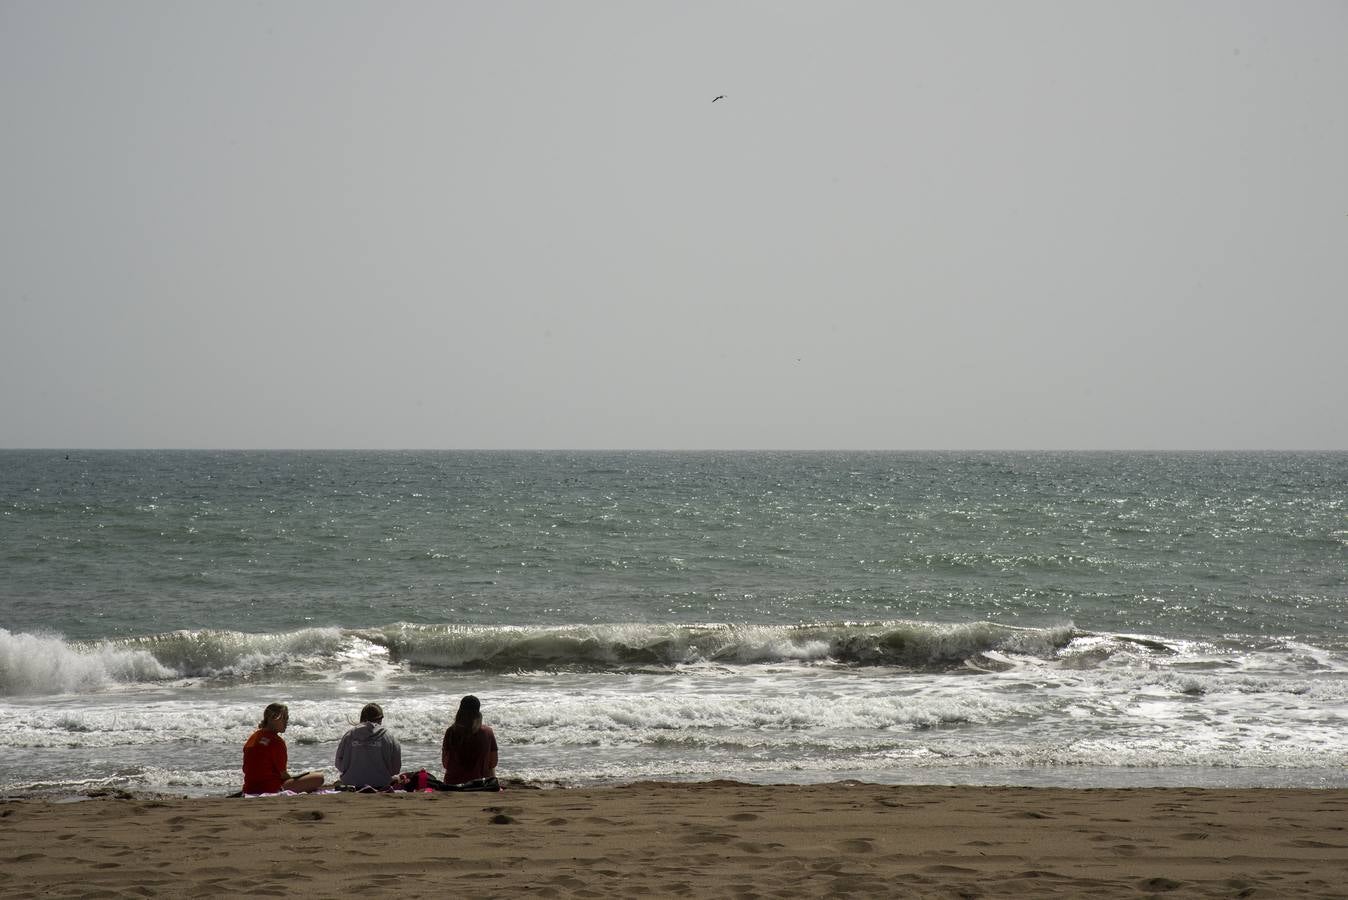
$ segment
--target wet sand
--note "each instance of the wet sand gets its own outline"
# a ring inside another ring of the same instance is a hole
[[[1348,897],[1348,790],[1059,789],[885,786],[862,784],[760,786],[714,781],[696,784],[644,783],[621,787],[541,790],[514,786],[499,794],[327,795],[238,799],[104,797],[64,803],[35,799],[0,802],[0,864],[8,897],[258,896],[579,897],[798,897],[846,895],[868,897]]]

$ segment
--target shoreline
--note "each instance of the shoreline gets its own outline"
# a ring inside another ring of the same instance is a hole
[[[0,800],[8,895],[20,897],[137,893],[152,896],[262,894],[443,896],[448,891],[468,896],[722,896],[1015,896],[1076,895],[1121,896],[1174,892],[1178,896],[1341,897],[1348,870],[1348,788],[1064,788],[883,785],[848,781],[811,785],[649,781],[604,787],[547,787],[509,782],[501,793],[329,794],[240,799],[145,796],[113,788],[75,801],[38,798]]]
[[[539,780],[516,776],[499,777],[503,791],[601,792],[650,785],[694,788],[710,784],[741,786],[745,788],[805,788],[862,787],[887,790],[898,789],[1017,790],[1075,793],[1109,790],[1124,792],[1189,790],[1202,792],[1235,793],[1270,791],[1325,793],[1340,791],[1348,793],[1348,774],[1338,778],[1325,778],[1322,783],[1273,780],[1244,783],[1204,783],[1181,779],[1169,784],[1151,779],[1130,783],[1104,779],[1091,785],[1057,782],[1032,783],[1017,779],[973,781],[886,781],[863,777],[845,776],[830,780],[793,781],[786,780],[731,778],[667,777],[585,781]],[[105,784],[82,787],[12,791],[0,790],[0,804],[31,801],[58,804],[76,803],[91,800],[142,800],[206,802],[244,798],[238,789],[208,793],[151,787],[133,787]],[[333,781],[328,779],[321,797],[343,792],[332,791]],[[458,792],[481,795],[487,792]],[[395,796],[410,792],[390,792]]]
[[[746,786],[823,786],[841,784],[860,784],[881,788],[911,787],[1014,788],[1073,791],[1099,789],[1138,790],[1166,790],[1187,789],[1221,791],[1271,790],[1308,791],[1348,790],[1348,771],[1340,767],[1298,768],[1226,769],[1198,766],[1171,767],[1163,769],[1083,766],[1070,769],[1070,778],[1059,768],[1036,770],[914,768],[904,772],[902,780],[892,776],[897,773],[842,772],[833,777],[800,777],[803,773],[739,773],[733,778],[698,775],[661,775],[634,778],[570,779],[540,778],[517,774],[501,777],[501,784],[510,789],[541,790],[606,790],[641,783],[666,783],[676,785],[697,785],[711,781],[740,783]],[[83,784],[53,784],[0,786],[0,803],[25,800],[71,803],[93,798],[188,800],[228,799],[240,789],[237,781],[227,787],[132,785],[121,779],[91,779]],[[313,770],[326,772],[329,786],[336,777],[335,769],[319,766]]]

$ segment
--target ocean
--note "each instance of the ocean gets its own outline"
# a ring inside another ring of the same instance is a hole
[[[288,702],[291,769],[330,768],[337,741],[367,701],[381,702],[409,769],[438,770],[439,740],[462,694],[477,694],[501,746],[500,776],[544,784],[589,785],[650,779],[1089,786],[1348,786],[1348,453],[357,452],[51,451],[0,451],[0,795],[72,795],[99,788],[216,796],[239,789],[241,747],[268,702]]]

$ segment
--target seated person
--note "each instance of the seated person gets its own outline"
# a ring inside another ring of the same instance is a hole
[[[341,739],[336,751],[335,763],[342,783],[358,789],[369,788],[380,790],[388,788],[401,769],[401,750],[398,741],[384,728],[382,707],[370,702],[361,709],[359,724],[349,730]]]
[[[281,736],[288,724],[288,708],[285,704],[273,703],[267,706],[257,729],[246,741],[243,750],[243,794],[267,794],[288,791],[300,793],[317,791],[323,787],[324,777],[321,772],[307,772],[292,776],[287,771],[287,745]]]
[[[445,769],[444,782],[450,786],[486,778],[494,777],[498,759],[497,743],[491,728],[482,724],[479,699],[469,694],[462,699],[453,722],[446,731],[442,743],[442,763]]]

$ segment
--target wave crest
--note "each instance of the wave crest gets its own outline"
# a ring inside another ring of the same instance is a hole
[[[1017,628],[984,622],[953,625],[891,622],[867,624],[767,625],[707,625],[635,624],[504,627],[402,624],[357,632],[360,637],[387,648],[391,659],[431,667],[494,670],[568,668],[593,669],[709,663],[734,664],[827,661],[848,665],[882,665],[940,669],[960,666],[973,657],[992,652],[1049,657],[1073,639],[1072,625],[1046,629]]]
[[[69,644],[59,637],[21,633],[15,634],[0,628],[0,696],[101,691],[111,684],[161,680],[174,676],[148,651],[121,648],[109,643],[103,643],[84,648]]]
[[[344,671],[378,657],[383,663],[490,671],[644,669],[687,665],[820,664],[898,667],[929,670],[1008,665],[1005,655],[1051,659],[1074,639],[1072,626],[1043,629],[1020,628],[985,622],[949,625],[909,622],[865,624],[741,625],[618,624],[555,626],[480,626],[400,624],[371,629],[312,628],[277,634],[253,634],[229,631],[184,631],[96,642],[67,641],[59,637],[0,631],[0,696],[105,691],[117,685],[191,678],[242,678],[278,668],[294,667],[316,672]]]
[[[56,636],[15,633],[0,628],[0,696],[36,695],[102,691],[119,684],[144,683],[194,677],[243,676],[273,667],[336,654],[346,639],[338,628],[315,628],[280,634],[252,634],[222,631],[181,631],[149,636],[93,642],[68,641]]]
[[[333,656],[344,646],[345,638],[340,628],[304,628],[295,632],[257,634],[218,630],[184,631],[127,639],[118,643],[125,648],[148,652],[178,677],[243,676],[272,667],[305,661],[311,658]]]

